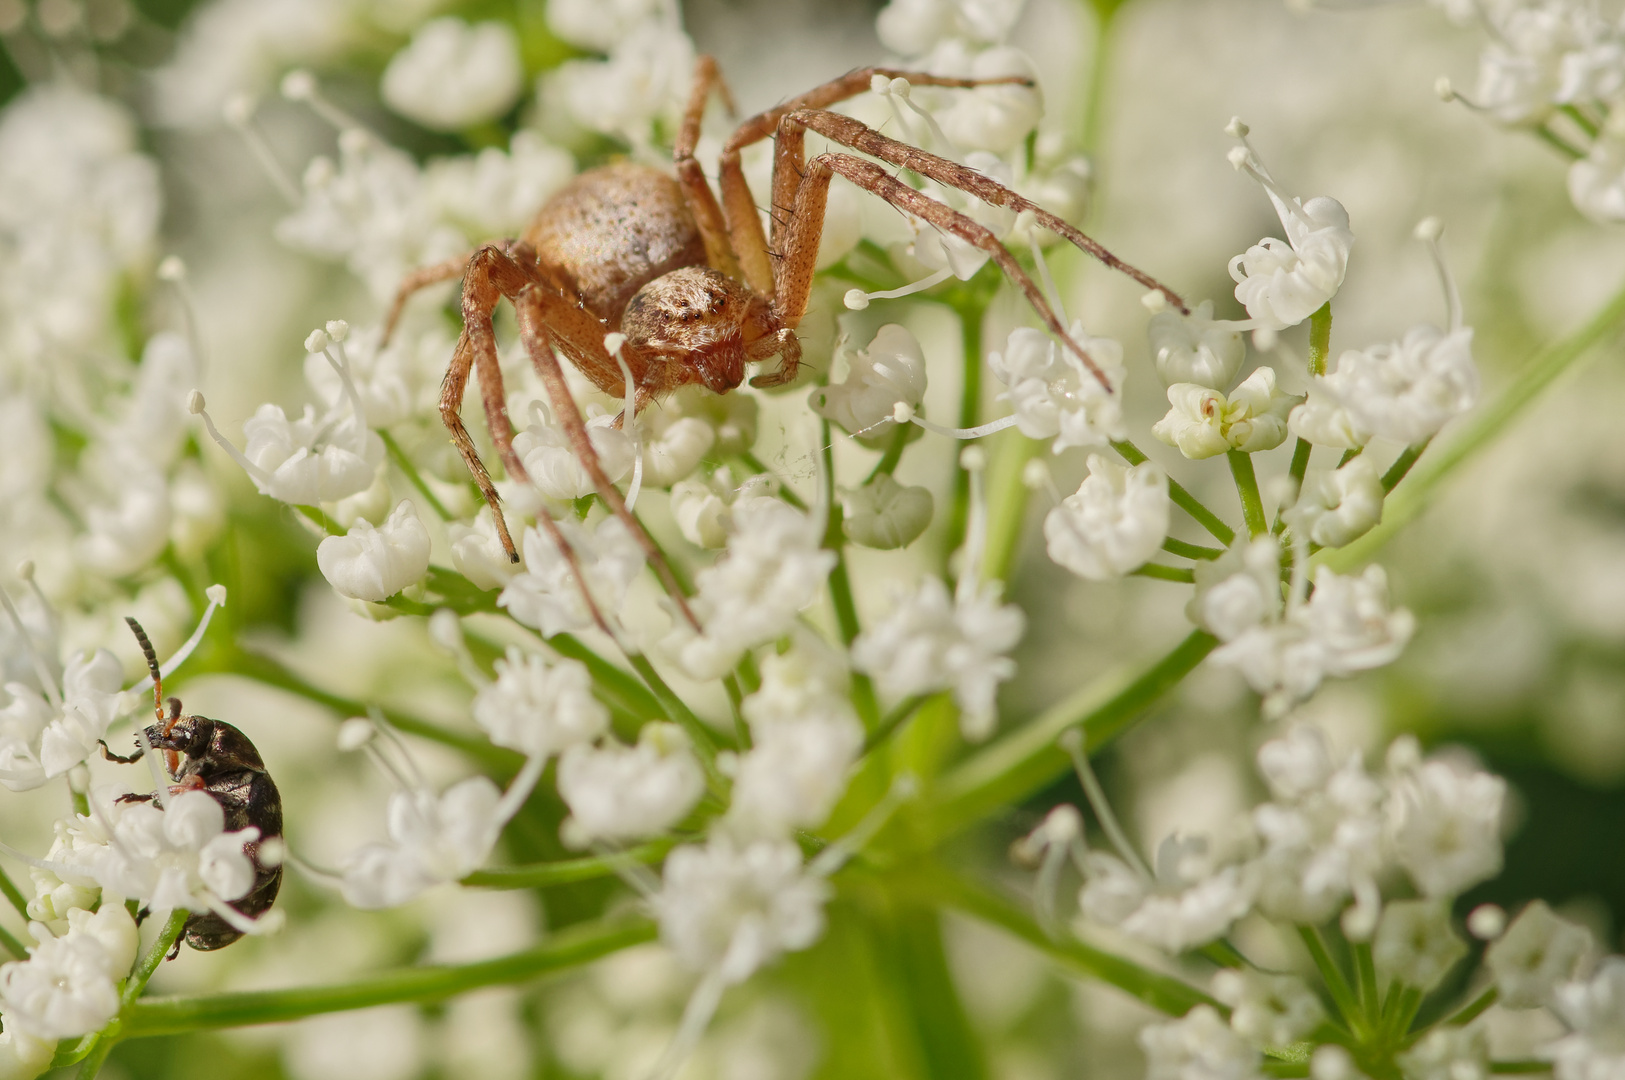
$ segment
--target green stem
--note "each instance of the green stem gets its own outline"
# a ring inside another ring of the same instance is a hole
[[[1380,994],[1374,964],[1373,953],[1369,942],[1357,942],[1353,944],[1359,998],[1368,1021],[1375,1025],[1380,1016]]]
[[[920,884],[934,902],[945,904],[982,921],[1001,928],[1067,968],[1115,986],[1153,1008],[1170,1015],[1181,1016],[1200,1003],[1210,1005],[1227,1017],[1230,1010],[1202,991],[1178,979],[1150,969],[1128,959],[1101,950],[1070,937],[1053,939],[1021,908],[988,889],[940,869],[922,877]]]
[[[1215,560],[1224,554],[1224,550],[1189,543],[1168,537],[1163,543],[1163,550],[1175,555],[1196,560]]]
[[[1428,443],[1424,442],[1413,446],[1409,446],[1401,453],[1382,478],[1382,483],[1385,493],[1391,493],[1410,471],[1427,447]]]
[[[1308,356],[1308,373],[1312,376],[1325,376],[1329,354],[1332,319],[1331,303],[1329,299],[1323,306],[1311,315],[1309,329]]]
[[[1334,569],[1345,572],[1371,561],[1376,551],[1428,506],[1434,489],[1512,423],[1527,408],[1538,399],[1542,391],[1605,338],[1625,324],[1625,289],[1621,289],[1586,325],[1568,337],[1541,350],[1496,400],[1472,417],[1444,445],[1437,447],[1385,504],[1383,522],[1359,540],[1328,555],[1323,561]]]
[[[1498,989],[1492,985],[1477,998],[1448,1018],[1443,1023],[1449,1026],[1464,1026],[1475,1019],[1494,1004],[1498,998]]]
[[[665,717],[681,726],[688,735],[708,772],[714,773],[717,744],[711,731],[670,688],[643,653],[630,653],[628,659],[634,669],[653,692],[660,704]]]
[[[1553,1062],[1542,1060],[1514,1060],[1510,1061],[1490,1062],[1489,1067],[1490,1072],[1494,1074],[1527,1074],[1549,1072],[1553,1069]]]
[[[1226,455],[1236,484],[1245,522],[1251,536],[1257,537],[1265,533],[1268,529],[1256,476],[1250,454],[1231,449]]]
[[[81,1041],[67,1054],[53,1060],[52,1065],[59,1068],[78,1061],[81,1065],[76,1075],[81,1080],[94,1080],[113,1046],[123,1035],[124,1018],[132,1006],[140,997],[151,977],[178,940],[190,915],[188,911],[181,909],[173,911],[146,953],[141,956],[135,968],[124,984],[121,994],[121,1015],[108,1028]]]
[[[0,891],[22,917],[28,920],[27,905],[27,900],[3,869],[0,869]]]
[[[732,671],[722,678],[723,688],[728,699],[734,726],[735,739],[741,751],[749,749],[751,745],[749,730],[742,712],[743,695],[737,676]]]
[[[1339,459],[1338,468],[1341,468],[1360,455],[1363,451],[1364,447],[1354,447],[1346,449]]]
[[[1170,479],[1170,499],[1212,535],[1228,548],[1235,538],[1234,531],[1177,482]],[[1132,465],[1138,465],[1150,459],[1132,443],[1126,440],[1112,443],[1113,449]]]
[[[1587,152],[1574,146],[1554,131],[1546,123],[1532,129],[1535,135],[1570,159],[1577,160],[1587,156]]]
[[[0,927],[0,946],[15,960],[24,961],[28,959],[27,951],[23,943],[3,927]]]
[[[453,521],[455,516],[451,514],[429,487],[419,472],[396,441],[386,430],[376,429],[390,459],[422,496],[436,515],[444,521]]]
[[[880,474],[890,474],[895,470],[903,452],[910,439],[912,424],[898,424],[878,461],[865,480],[865,485],[872,483]],[[825,439],[826,446],[829,440]]]
[[[280,990],[159,997],[138,1001],[128,1010],[123,1033],[128,1037],[146,1037],[253,1024],[287,1021],[314,1015],[392,1003],[440,1001],[480,987],[520,983],[550,972],[575,967],[631,946],[655,940],[658,928],[651,920],[604,922],[570,928],[529,949],[498,958],[459,965],[424,965],[363,977],[347,983]]]
[[[141,957],[136,968],[126,983],[122,995],[122,1004],[127,1008],[138,1000],[152,976],[179,939],[190,914],[187,910],[177,910],[172,912],[148,951]]]
[[[863,754],[868,753],[886,741],[894,731],[916,713],[926,701],[930,700],[930,695],[917,695],[907,699],[885,714],[871,730],[864,743]]]
[[[1600,128],[1595,122],[1573,104],[1566,104],[1559,107],[1559,111],[1568,116],[1585,134],[1594,139],[1598,136]]]
[[[1139,576],[1155,579],[1189,584],[1194,582],[1194,571],[1188,567],[1174,567],[1152,563],[1148,563],[1130,572],[1131,576]]]
[[[327,707],[344,716],[366,716],[368,709],[366,704],[334,694],[314,686],[271,657],[234,649],[218,669],[284,690]],[[519,754],[493,745],[483,737],[450,731],[426,720],[389,709],[382,709],[385,718],[400,731],[434,741],[458,750],[493,772],[510,775],[517,772],[523,760]]]
[[[1296,440],[1289,470],[1293,492],[1301,492],[1303,482],[1310,460],[1313,447],[1307,440],[1300,437]],[[1278,512],[1274,529],[1275,533],[1280,534],[1285,528],[1284,507]]]
[[[1356,1033],[1370,1030],[1363,1013],[1343,973],[1329,953],[1317,928],[1306,926],[1299,926],[1299,933],[1344,1021]]]
[[[616,874],[619,867],[632,863],[648,865],[659,863],[676,843],[671,840],[656,840],[608,856],[594,856],[552,861],[513,867],[493,868],[477,871],[461,880],[462,885],[499,889],[543,888],[603,878]]]
[[[961,321],[962,359],[962,384],[957,426],[963,429],[977,426],[980,413],[983,363],[981,346],[984,306],[979,304],[956,309]],[[964,542],[969,513],[970,478],[956,454],[945,538],[944,558],[953,554]],[[1026,488],[1015,484],[1022,494],[1012,491],[1004,493],[1023,506]],[[1006,508],[1000,519],[1019,519],[1022,515],[1018,510]]]
[[[849,648],[861,632],[845,556],[845,536],[842,521],[842,508],[836,499],[832,440],[830,422],[826,419],[821,422],[824,497],[828,520],[823,546],[835,554],[836,561],[828,579],[828,588],[842,642]],[[879,721],[879,707],[872,681],[866,673],[854,672],[851,677],[852,698],[857,711],[866,729],[873,729]]]
[[[930,833],[940,840],[979,821],[1003,807],[1021,803],[1072,769],[1072,761],[1055,743],[1066,729],[1081,725],[1086,738],[1086,752],[1093,752],[1131,727],[1164,694],[1185,678],[1218,644],[1217,639],[1197,629],[1167,654],[1132,679],[1108,676],[1074,694],[952,768],[940,778],[924,811],[929,815]]]

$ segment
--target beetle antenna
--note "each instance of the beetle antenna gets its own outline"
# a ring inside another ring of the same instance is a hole
[[[136,637],[141,648],[153,681],[154,697],[154,707],[156,719],[161,723],[166,721],[163,700],[161,671],[154,648],[147,634],[135,618],[126,616],[125,620]],[[175,710],[177,717],[179,712],[178,706]]]

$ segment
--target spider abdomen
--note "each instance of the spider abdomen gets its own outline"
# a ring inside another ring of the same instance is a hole
[[[564,279],[559,284],[579,297],[584,306],[611,327],[618,327],[626,304],[645,284],[673,270],[706,264],[705,244],[677,182],[654,167],[623,162],[592,169],[578,176],[543,205],[522,236],[540,255],[542,264]]]

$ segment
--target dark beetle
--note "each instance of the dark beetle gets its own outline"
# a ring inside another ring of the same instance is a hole
[[[280,861],[270,867],[261,861],[258,850],[264,841],[282,836],[283,819],[280,795],[253,743],[240,730],[228,723],[203,716],[182,716],[180,700],[168,698],[168,715],[164,716],[160,673],[154,649],[143,629],[133,618],[126,618],[141,646],[154,681],[155,710],[160,720],[144,730],[151,749],[164,752],[168,773],[176,782],[170,791],[199,790],[206,792],[222,807],[227,832],[256,826],[261,838],[243,846],[256,871],[252,890],[229,905],[248,918],[257,918],[272,906],[283,878]],[[191,914],[184,926],[184,941],[194,950],[207,951],[225,947],[244,935],[215,913],[206,911]],[[110,760],[127,763],[141,759],[142,748],[125,758],[111,753],[103,742],[103,754]],[[123,796],[121,801],[155,800],[152,794]]]

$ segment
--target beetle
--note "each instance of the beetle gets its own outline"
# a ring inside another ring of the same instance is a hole
[[[280,794],[253,742],[240,730],[227,722],[199,715],[183,716],[180,699],[170,696],[165,711],[160,668],[150,639],[135,618],[125,619],[138,640],[154,683],[154,707],[157,721],[143,731],[146,743],[129,756],[114,755],[103,741],[103,757],[122,764],[141,760],[147,746],[164,753],[172,794],[194,789],[207,793],[222,808],[226,831],[257,827],[260,839],[245,843],[243,850],[255,868],[255,880],[248,893],[229,903],[233,909],[252,920],[270,909],[278,895],[284,870],[279,859],[272,866],[260,857],[264,842],[282,837],[283,814]],[[193,912],[184,924],[183,939],[193,950],[210,951],[230,945],[244,934],[214,911]],[[122,795],[120,801],[156,801],[155,793]]]

